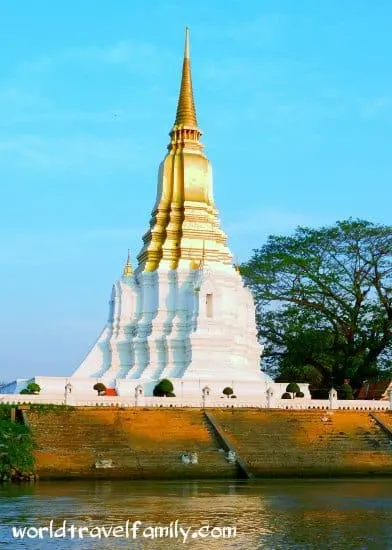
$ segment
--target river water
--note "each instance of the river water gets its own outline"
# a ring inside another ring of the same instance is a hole
[[[236,481],[162,482],[78,482],[41,482],[35,485],[0,486],[0,548],[59,549],[169,549],[183,548],[202,549],[323,550],[343,550],[392,549],[392,480],[367,480],[272,480],[254,483]]]

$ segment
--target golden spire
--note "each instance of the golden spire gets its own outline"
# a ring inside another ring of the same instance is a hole
[[[227,246],[227,237],[220,227],[219,215],[213,199],[212,172],[210,164],[203,151],[203,146],[200,142],[201,132],[197,123],[191,80],[189,30],[186,28],[184,56],[180,92],[175,123],[170,132],[170,141],[167,154],[160,168],[157,195],[148,230],[143,237],[143,247],[137,257],[138,261],[137,273],[142,271],[153,272],[161,266],[164,269],[175,269],[179,268],[202,269],[206,261],[231,265],[232,256]]]
[[[183,126],[195,128],[198,128],[196,113],[193,95],[190,60],[189,28],[186,26],[185,37],[185,46],[180,93],[178,102],[175,126]]]
[[[123,275],[125,277],[134,275],[133,274],[133,269],[131,264],[130,255],[130,249],[128,249],[128,253],[126,265],[124,266]]]

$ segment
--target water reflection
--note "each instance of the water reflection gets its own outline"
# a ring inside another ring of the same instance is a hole
[[[310,481],[276,480],[262,483],[234,482],[119,482],[42,482],[34,486],[0,486],[0,543],[11,543],[10,548],[67,548],[88,549],[92,548],[113,549],[121,548],[148,549],[160,548],[229,549],[287,549],[306,550],[310,549],[351,550],[392,548],[391,514],[392,510],[392,480]],[[60,527],[63,521],[81,527],[121,526],[139,519],[143,526],[173,525],[177,519],[179,526],[197,528],[208,524],[212,527],[236,526],[237,536],[231,539],[188,539],[184,545],[182,538],[154,540],[139,537],[135,540],[122,538],[73,540],[69,538],[19,541],[12,538],[11,526],[46,526],[54,519],[54,528]]]

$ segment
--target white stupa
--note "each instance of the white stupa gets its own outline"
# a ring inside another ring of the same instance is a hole
[[[108,321],[98,339],[81,364],[66,382],[72,384],[73,394],[95,393],[92,388],[95,382],[101,382],[121,395],[134,396],[136,388],[146,396],[152,396],[155,385],[163,378],[169,378],[173,384],[176,395],[199,397],[204,388],[208,387],[211,396],[222,396],[222,390],[229,385],[240,400],[257,396],[265,398],[268,387],[273,385],[272,379],[261,371],[260,363],[262,348],[258,341],[255,320],[255,308],[252,294],[244,285],[238,269],[233,263],[226,236],[220,227],[220,222],[214,201],[211,165],[204,153],[200,138],[202,134],[198,126],[193,96],[189,49],[189,32],[187,28],[180,92],[175,122],[170,134],[168,152],[159,169],[157,196],[150,222],[150,226],[143,238],[143,246],[137,258],[138,266],[133,270],[129,255],[121,278],[113,285]],[[64,378],[35,377],[44,392],[61,395],[64,391]]]
[[[77,380],[98,379],[108,387],[115,387],[119,394],[132,394],[136,386],[142,385],[145,395],[152,395],[153,388],[160,379],[169,378],[178,392],[180,382],[182,393],[186,395],[200,394],[200,389],[208,385],[212,393],[222,394],[224,386],[233,387],[237,395],[264,393],[272,380],[260,370],[261,347],[257,338],[254,301],[250,292],[244,285],[240,273],[232,261],[232,255],[226,244],[227,237],[220,227],[218,212],[214,202],[211,164],[203,153],[193,96],[189,49],[189,32],[187,28],[181,85],[175,122],[170,134],[168,152],[159,169],[157,197],[150,222],[150,227],[143,238],[144,246],[139,254],[137,267],[133,271],[129,255],[122,277],[113,287],[108,321],[97,341],[85,359],[72,375],[71,382],[77,388]]]

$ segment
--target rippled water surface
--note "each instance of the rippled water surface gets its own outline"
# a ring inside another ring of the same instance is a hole
[[[41,482],[35,486],[0,486],[0,547],[41,549],[82,549],[101,548],[111,550],[126,548],[143,549],[165,548],[236,549],[327,549],[331,550],[392,549],[392,480],[272,481],[258,483],[230,482]],[[13,528],[31,528],[24,540],[13,537]],[[154,527],[168,527],[167,537],[155,539]],[[223,528],[236,527],[236,536],[222,538]],[[49,527],[52,521],[52,539],[44,530],[40,540],[38,527]],[[139,528],[133,538],[132,523],[140,520]],[[180,528],[189,531],[185,540]],[[69,530],[74,525],[74,539]],[[81,527],[86,529],[80,533],[83,539],[78,534]],[[58,528],[57,539],[53,536]]]

